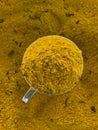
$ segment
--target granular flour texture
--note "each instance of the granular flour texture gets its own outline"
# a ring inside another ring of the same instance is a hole
[[[25,53],[23,58],[23,62],[21,68],[23,74],[31,86],[39,90],[37,91],[43,92],[49,94],[60,94],[64,92],[69,91],[72,87],[76,86],[75,85],[79,80],[81,76],[83,69],[83,60],[81,51],[73,42],[68,39],[67,38],[56,35],[50,35],[52,36],[47,36],[40,38],[31,44],[27,49]]]

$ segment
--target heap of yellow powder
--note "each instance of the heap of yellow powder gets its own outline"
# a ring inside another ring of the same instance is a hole
[[[51,35],[53,36],[47,36],[40,38],[31,44],[27,49],[25,53],[23,58],[23,62],[21,68],[23,74],[31,86],[39,90],[37,91],[43,92],[49,94],[60,94],[69,90],[73,87],[75,86],[75,85],[79,80],[81,76],[83,69],[83,60],[81,50],[71,41],[64,37],[59,36],[55,35]]]

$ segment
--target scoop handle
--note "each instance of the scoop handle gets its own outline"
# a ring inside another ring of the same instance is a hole
[[[36,92],[38,90],[33,89],[35,88],[30,88],[23,97],[22,100],[24,103],[28,103],[28,102]]]

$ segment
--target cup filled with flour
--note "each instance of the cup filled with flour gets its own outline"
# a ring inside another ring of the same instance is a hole
[[[59,95],[67,92],[71,90],[79,81],[83,71],[83,61],[82,52],[77,46],[77,45],[70,40],[64,37],[56,35],[52,35],[48,36],[45,36],[34,41],[26,50],[23,57],[21,68],[22,73],[27,83],[29,84],[30,88],[22,98],[23,102],[27,103],[30,99],[36,92],[49,95]]]

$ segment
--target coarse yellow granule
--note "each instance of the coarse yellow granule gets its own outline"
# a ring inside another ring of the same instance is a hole
[[[0,0],[0,58],[1,56],[0,63],[0,130],[98,130],[98,12],[98,0],[92,1],[94,0],[34,0]],[[38,93],[34,95],[32,100],[28,104],[24,104],[21,99],[29,87],[24,80],[20,72],[20,66],[24,51],[33,41],[41,37],[48,35],[55,35],[53,34],[63,36],[68,38],[75,42],[82,51],[84,61],[84,65],[83,74],[81,79],[72,91],[59,96],[53,96],[49,97]]]
[[[32,87],[33,87],[41,92],[43,92],[49,94],[59,94],[69,90],[76,84],[81,76],[83,68],[83,61],[82,54],[79,48],[71,41],[66,38],[60,36],[54,35],[52,36],[47,36],[40,38],[31,44],[27,49],[24,55],[23,59],[23,63],[21,67],[22,72],[25,77]]]

